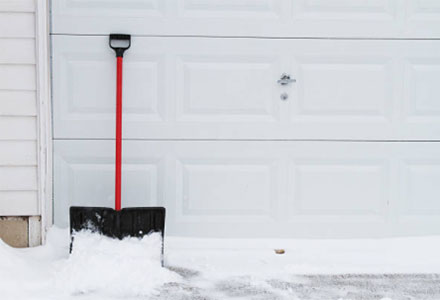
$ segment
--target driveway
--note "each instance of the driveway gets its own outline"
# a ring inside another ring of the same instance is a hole
[[[267,278],[262,280],[251,276],[234,277],[213,282],[208,282],[203,278],[203,274],[188,269],[176,268],[171,268],[185,278],[184,284],[168,284],[161,289],[160,294],[150,298],[153,299],[194,300],[235,299],[264,300],[279,299],[326,300],[336,299],[355,300],[391,299],[396,300],[440,300],[440,274],[414,274],[358,275],[354,274],[340,275],[294,275],[285,280]]]

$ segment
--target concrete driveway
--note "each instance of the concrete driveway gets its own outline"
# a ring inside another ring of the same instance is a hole
[[[235,299],[270,300],[274,299],[329,300],[371,300],[376,299],[391,300],[440,300],[440,274],[409,274],[363,275],[350,274],[344,275],[294,275],[289,279],[284,280],[267,278],[263,280],[250,276],[233,277],[212,282],[208,282],[203,278],[203,274],[188,269],[176,268],[170,268],[185,277],[185,283],[179,284],[170,284],[163,287],[159,294],[150,299],[196,300]]]

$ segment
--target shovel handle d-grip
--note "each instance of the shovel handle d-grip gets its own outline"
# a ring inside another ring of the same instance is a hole
[[[115,171],[115,210],[117,211],[121,210],[121,179],[122,157],[122,83],[123,57],[124,51],[130,47],[131,42],[130,35],[120,34],[111,34],[109,38],[109,45],[116,53],[117,66],[116,87],[116,138]],[[125,42],[125,46],[121,46],[119,42],[117,47],[115,41],[117,40]]]
[[[123,57],[125,50],[129,49],[131,45],[131,36],[126,34],[110,34],[109,37],[109,46],[116,52],[116,56],[119,57]]]

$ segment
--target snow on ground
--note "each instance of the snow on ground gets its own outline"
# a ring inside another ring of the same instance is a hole
[[[1,242],[0,247],[0,299],[93,299],[123,299],[134,297],[154,295],[163,284],[170,283],[178,283],[182,280],[180,275],[161,266],[161,234],[153,234],[142,239],[128,238],[121,241],[88,232],[81,232],[76,234],[72,254],[68,255],[70,240],[68,231],[54,228],[49,232],[47,245],[30,249],[14,249]]]
[[[70,294],[89,294],[98,293],[110,297],[143,296],[152,294],[165,283],[180,282],[180,275],[161,266],[161,258],[162,238],[158,232],[142,239],[134,238],[128,238],[122,241],[87,232],[76,233],[72,253],[67,260],[59,262],[59,274],[56,281],[57,285],[61,287]]]
[[[78,300],[123,299],[210,299],[345,299],[440,299],[440,246],[440,237],[421,237],[361,240],[261,240],[197,239],[165,237],[165,269],[160,265],[160,235],[152,235],[141,240],[131,239],[120,241],[88,233],[76,237],[73,254],[68,253],[70,238],[67,230],[54,228],[48,233],[48,240],[45,246],[28,249],[14,249],[0,241],[0,300],[36,299]],[[274,249],[285,249],[285,254],[275,254]]]
[[[335,240],[305,239],[279,240],[275,239],[257,240],[237,240],[172,238],[166,239],[166,256],[168,264],[189,267],[196,265],[199,271],[211,271],[217,274],[229,273],[234,274],[258,274],[263,272],[267,274],[341,274],[358,273],[362,274],[387,273],[440,273],[440,236],[394,238],[384,239],[347,239]],[[275,255],[274,249],[285,249],[285,255]]]

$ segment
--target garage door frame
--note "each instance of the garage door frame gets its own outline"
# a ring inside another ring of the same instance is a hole
[[[38,166],[37,171],[37,178],[39,207],[41,216],[40,228],[41,238],[41,243],[45,245],[47,231],[53,224],[53,194],[52,190],[53,182],[53,151],[52,146],[53,142],[52,135],[52,109],[51,86],[51,71],[50,48],[50,0],[36,1],[36,51],[37,109],[37,162]]]

